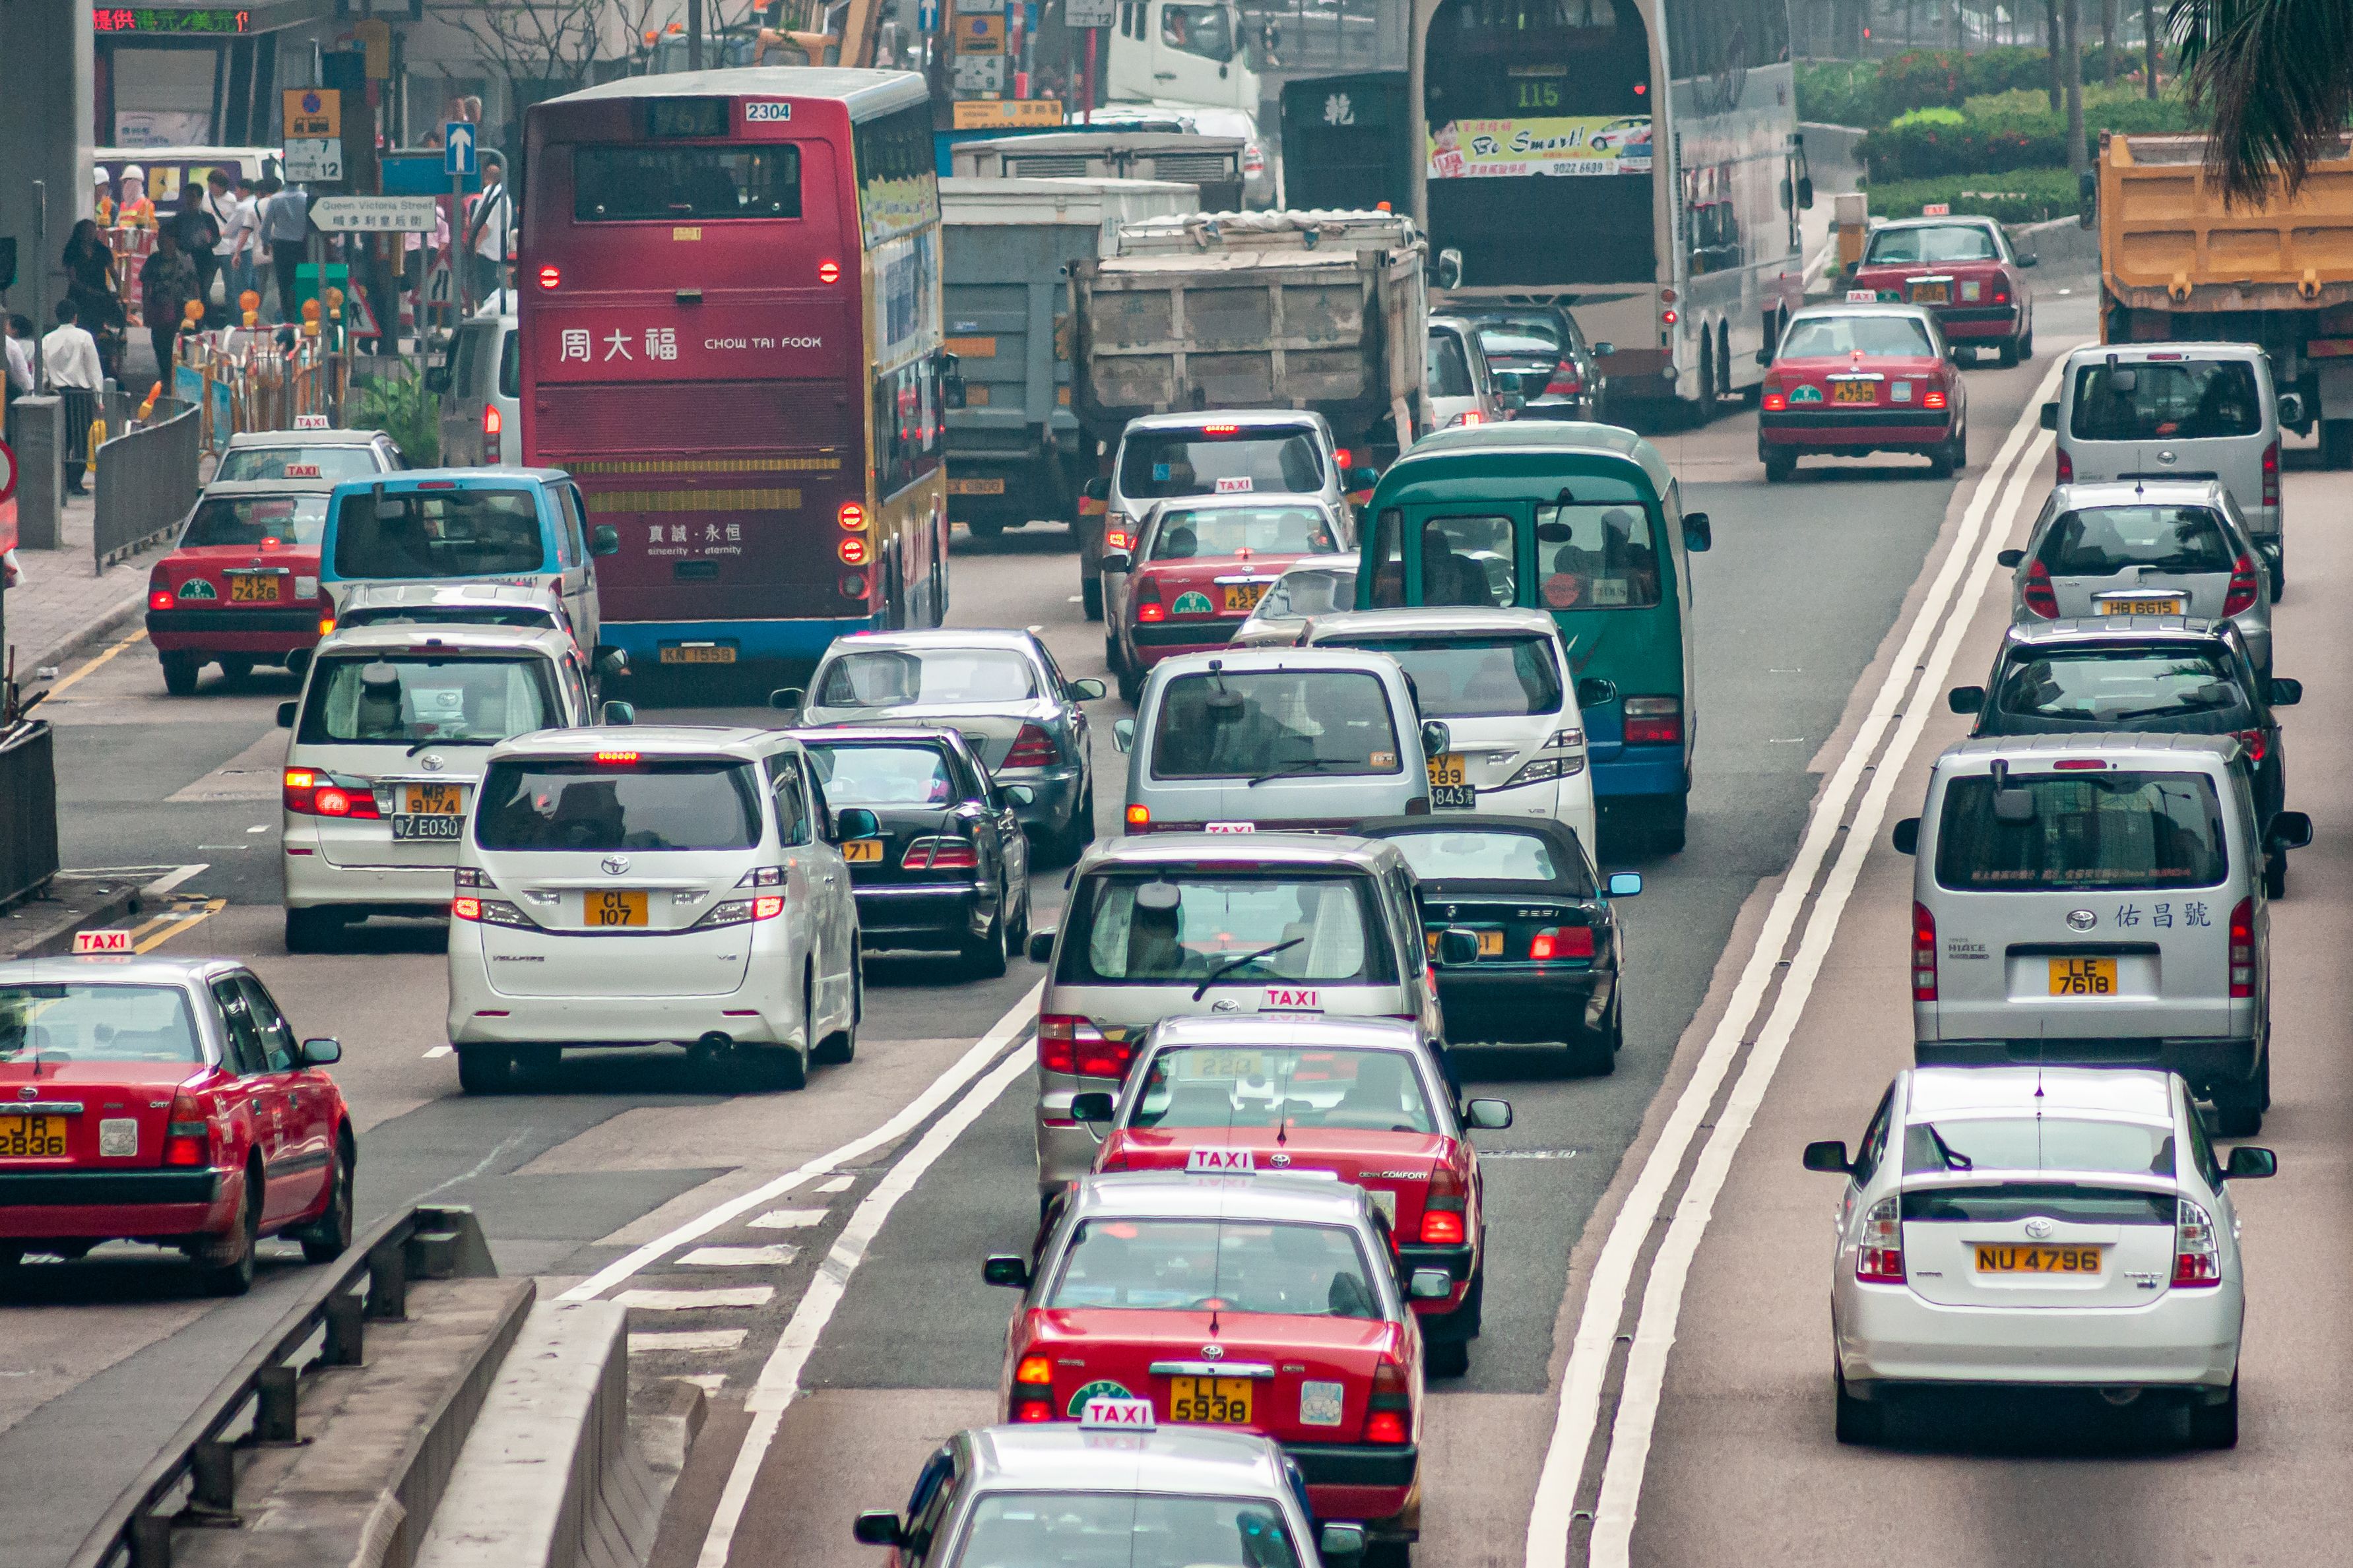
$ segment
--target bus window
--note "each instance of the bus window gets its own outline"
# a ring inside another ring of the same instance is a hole
[[[1401,607],[1405,605],[1402,542],[1402,510],[1394,507],[1382,510],[1376,520],[1372,542],[1372,556],[1375,565],[1369,592],[1371,607]]]
[[[712,146],[607,145],[576,147],[574,155],[574,217],[576,222],[632,221],[703,221],[733,218],[797,218],[801,216],[800,149],[790,142],[756,145]]]
[[[1629,493],[1622,502],[1599,496],[1589,500],[1567,500],[1536,508],[1537,576],[1546,606],[1556,611],[1654,606],[1660,602],[1661,577],[1651,528],[1644,507],[1625,486],[1597,486],[1587,480],[1578,489],[1622,489]]]
[[[1440,517],[1424,523],[1421,539],[1421,604],[1425,605],[1510,606],[1516,601],[1516,570],[1514,526],[1508,515]]]

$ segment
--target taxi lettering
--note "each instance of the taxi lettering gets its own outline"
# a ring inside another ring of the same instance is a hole
[[[1312,988],[1267,987],[1261,1010],[1291,1010],[1321,1011],[1320,990]]]
[[[1247,1148],[1197,1148],[1188,1152],[1186,1168],[1188,1173],[1220,1173],[1252,1172],[1255,1168],[1253,1151]]]

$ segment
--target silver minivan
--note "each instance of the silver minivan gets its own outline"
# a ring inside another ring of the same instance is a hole
[[[428,387],[442,393],[439,462],[444,466],[517,466],[521,463],[520,393],[520,330],[512,294],[502,292],[453,333],[445,364],[428,375]]]
[[[1970,739],[1946,750],[1934,766],[1923,816],[1896,825],[1894,847],[1917,858],[1911,950],[1916,1059],[1922,1063],[2157,1064],[2180,1072],[2215,1105],[2224,1136],[2254,1133],[2269,1103],[2268,910],[2262,874],[2265,853],[2234,737],[2108,734]],[[2269,847],[2288,850],[2310,842],[2310,818],[2284,811],[2269,826]]]
[[[1140,696],[1136,718],[1114,722],[1114,738],[1130,757],[1124,818],[1129,834],[1176,832],[1245,833],[1277,828],[1347,832],[1366,818],[1430,811],[1428,759],[1451,749],[1450,726],[1420,718],[1412,689],[1397,659],[1386,653],[1358,649],[1255,648],[1180,655],[1155,666]]]
[[[2303,414],[2299,395],[2275,392],[2269,357],[2259,345],[2225,342],[2131,342],[2085,345],[2067,356],[2058,400],[2042,405],[2042,425],[2057,433],[2057,477],[2060,483],[2216,479],[2231,490],[2269,568],[2273,595],[2279,596],[2284,579],[2280,477],[2281,424],[2300,424]]]
[[[1071,1110],[1075,1093],[1118,1090],[1148,1027],[1164,1017],[1180,1015],[1393,1017],[1418,1022],[1430,1040],[1442,1039],[1442,1021],[1411,873],[1399,851],[1388,843],[1338,836],[1259,834],[1247,840],[1189,834],[1098,842],[1078,864],[1060,926],[1031,932],[1030,956],[1050,965],[1040,1004],[1036,1139],[1041,1205],[1090,1169],[1098,1145]],[[1469,953],[1440,953],[1450,961],[1475,961],[1475,938]]]

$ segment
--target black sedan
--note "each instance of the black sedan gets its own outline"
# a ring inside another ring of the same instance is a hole
[[[1588,344],[1569,311],[1556,306],[1497,304],[1451,306],[1447,313],[1469,320],[1474,326],[1498,391],[1518,391],[1526,401],[1517,417],[1564,420],[1597,420],[1602,417],[1604,379],[1598,359],[1612,352],[1611,344]]]
[[[874,837],[846,841],[839,846],[849,867],[864,948],[869,951],[907,949],[957,952],[969,976],[992,977],[1006,973],[1008,954],[1022,950],[1030,922],[1029,848],[1016,811],[1029,795],[1026,785],[997,785],[962,733],[946,728],[889,729],[860,726],[798,730],[793,732],[807,750],[828,807],[860,806],[874,812],[881,830]]]
[[[1573,1072],[1609,1074],[1623,1039],[1622,938],[1610,900],[1639,895],[1642,879],[1630,872],[1599,879],[1574,830],[1547,817],[1449,813],[1442,816],[1404,816],[1368,820],[1357,832],[1394,843],[1416,875],[1420,913],[1437,965],[1440,1004],[1448,1043],[1563,1043]]]

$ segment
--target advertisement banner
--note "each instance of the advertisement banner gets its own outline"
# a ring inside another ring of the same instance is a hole
[[[1645,174],[1652,172],[1651,131],[1649,117],[1582,116],[1453,121],[1437,128],[1429,135],[1426,169],[1430,179]]]

